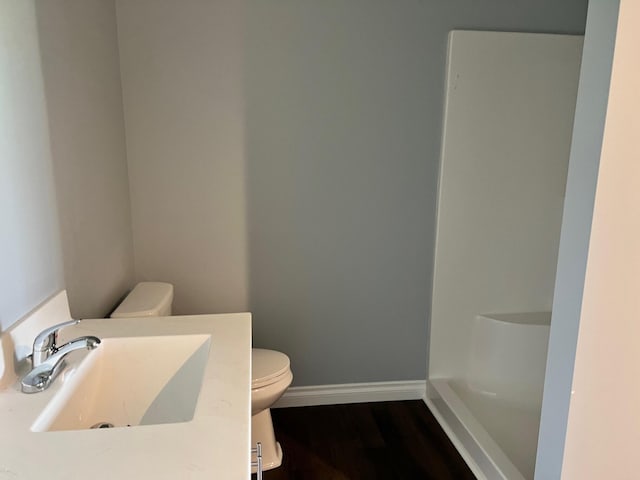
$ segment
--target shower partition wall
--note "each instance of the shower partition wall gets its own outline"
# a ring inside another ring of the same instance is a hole
[[[583,37],[562,35],[491,32],[454,31],[450,34],[447,74],[447,87],[439,191],[438,218],[430,341],[428,405],[479,478],[533,479],[557,254]]]

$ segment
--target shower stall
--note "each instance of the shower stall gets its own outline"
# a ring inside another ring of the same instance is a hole
[[[519,480],[532,479],[534,474],[560,228],[582,47],[582,36],[495,32],[452,31],[449,43],[431,320],[427,404],[478,478]]]

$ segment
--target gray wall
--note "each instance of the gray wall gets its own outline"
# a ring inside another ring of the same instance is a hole
[[[453,28],[569,33],[583,33],[587,0],[556,1],[465,0],[447,1],[324,1],[281,0],[268,2],[248,2],[245,73],[250,307],[254,315],[254,345],[282,350],[291,356],[296,385],[416,379],[424,379],[431,285],[436,196],[443,102],[444,74],[447,33]]]
[[[34,5],[32,0],[0,0],[0,43],[2,50],[0,61],[0,224],[0,330],[4,330],[48,297],[63,288],[63,276],[56,205],[47,120]]]
[[[216,312],[249,309],[254,313],[255,345],[285,350],[291,356],[297,385],[413,379],[424,379],[435,206],[447,32],[456,28],[582,33],[587,0],[554,1],[416,1],[310,1],[234,2],[124,0],[116,2],[131,191],[136,279],[159,279],[176,283],[176,313]],[[46,69],[57,95],[65,95],[64,82],[74,82],[82,97],[52,110],[54,147],[63,224],[76,233],[64,233],[65,266],[73,277],[99,272],[109,261],[114,271],[97,290],[109,292],[104,299],[125,288],[129,277],[126,214],[123,193],[121,134],[117,119],[117,80],[102,68],[115,62],[110,19],[91,34],[77,20],[103,7],[101,18],[112,18],[107,0],[50,20],[42,34],[57,32],[63,21],[70,34],[55,38],[51,50],[65,62],[75,58],[90,66],[83,74]],[[86,145],[58,120],[77,124],[82,118],[93,123]],[[106,176],[108,189],[94,185],[99,205],[77,206],[87,198],[85,186]],[[100,215],[106,215],[114,233],[108,246],[83,226],[103,234]],[[102,121],[83,116],[84,109],[108,111]],[[95,297],[90,304],[73,307],[104,310],[102,298]],[[75,243],[99,246],[97,260]],[[81,47],[85,44],[100,48],[99,61]],[[70,41],[78,48],[64,53],[56,50]],[[104,152],[92,155],[90,145],[102,144]],[[107,197],[115,189],[123,194],[117,199]],[[71,176],[84,167],[88,167],[79,179]]]
[[[128,158],[130,177],[136,276],[138,280],[163,280],[175,284],[175,314],[207,313],[244,311],[248,310],[247,289],[243,94],[242,90],[243,30],[242,2],[235,0],[200,1],[154,0],[117,0],[117,12]]]
[[[546,372],[543,403],[540,427],[535,478],[542,480],[559,479],[561,474],[577,342],[597,177],[604,129],[617,24],[619,1],[601,0],[590,0],[578,93],[562,226]]]
[[[114,0],[41,0],[36,3],[44,79],[51,136],[51,145],[60,219],[65,280],[72,316],[76,318],[101,317],[106,315],[133,284],[133,248],[119,61]]]

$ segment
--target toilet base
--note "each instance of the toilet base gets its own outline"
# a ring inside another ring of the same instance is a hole
[[[266,409],[252,416],[251,435],[251,444],[255,447],[256,443],[260,442],[262,446],[263,470],[264,471],[276,468],[280,466],[282,462],[283,454],[280,445],[276,440],[271,416],[270,409]],[[252,473],[256,472],[255,467],[252,467]]]

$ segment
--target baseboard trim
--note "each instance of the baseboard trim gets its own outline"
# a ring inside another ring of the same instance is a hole
[[[339,404],[407,400],[415,400],[424,398],[426,393],[426,380],[416,380],[414,381],[395,381],[311,386],[290,387],[283,396],[272,408],[281,408]]]

